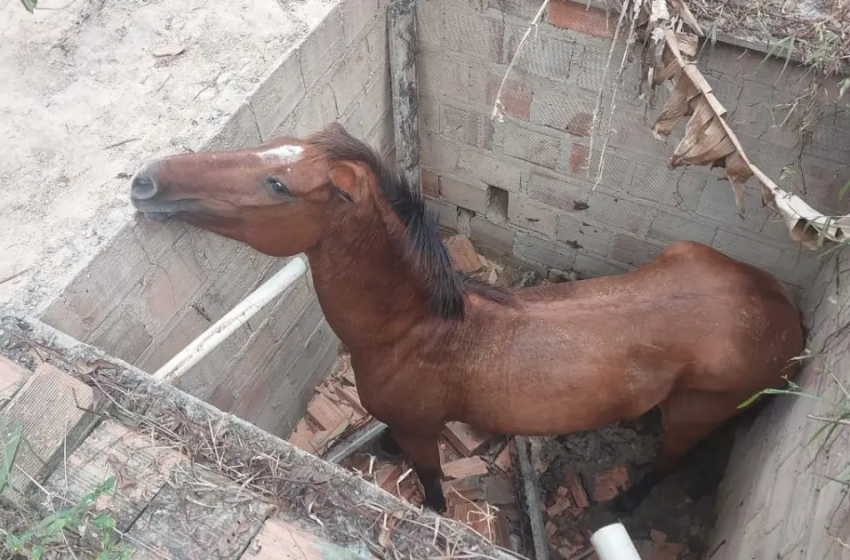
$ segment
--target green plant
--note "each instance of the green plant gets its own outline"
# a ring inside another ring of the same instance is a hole
[[[21,0],[21,2],[25,8],[28,12],[33,13],[34,11],[37,7],[38,0]]]
[[[25,552],[31,560],[39,560],[48,551],[54,548],[69,547],[71,541],[79,541],[79,547],[89,553],[89,557],[99,560],[126,560],[132,557],[134,550],[124,545],[121,540],[115,538],[117,533],[114,518],[108,513],[99,513],[93,510],[99,498],[105,495],[111,495],[115,489],[116,477],[110,477],[79,499],[76,504],[48,516],[18,535],[5,530],[5,551],[14,556]],[[0,459],[0,493],[8,484],[11,469],[23,436],[23,426],[19,421],[7,441],[3,444]]]
[[[816,400],[821,400],[820,397],[798,390],[801,388],[796,384],[788,379],[787,381],[789,389],[779,389],[769,388],[758,392],[737,406],[739,410],[748,407],[761,397],[765,395],[790,395],[813,399]]]

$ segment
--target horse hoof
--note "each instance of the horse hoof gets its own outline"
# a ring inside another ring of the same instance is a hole
[[[444,515],[447,511],[447,504],[445,498],[442,496],[439,497],[431,498],[425,500],[425,505],[440,515]]]

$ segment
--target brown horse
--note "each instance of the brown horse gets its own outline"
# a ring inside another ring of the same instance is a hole
[[[420,197],[368,147],[336,124],[307,139],[279,138],[257,148],[229,152],[180,154],[147,163],[131,182],[133,206],[154,220],[175,217],[245,243],[263,253],[282,257],[306,253],[321,307],[332,329],[350,350],[357,386],[364,408],[388,426],[396,444],[411,458],[426,494],[426,504],[440,512],[445,510],[437,439],[446,421],[458,420],[494,433],[532,435],[564,434],[593,429],[660,407],[664,434],[653,470],[620,498],[619,510],[632,510],[658,480],[667,475],[690,448],[739,411],[737,405],[764,388],[781,386],[797,372],[795,357],[803,351],[804,339],[798,312],[778,281],[763,271],[728,258],[710,247],[694,242],[671,243],[653,263],[622,275],[502,292],[457,274]]]

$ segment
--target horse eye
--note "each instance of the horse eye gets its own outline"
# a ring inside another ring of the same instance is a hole
[[[288,196],[290,193],[288,188],[279,180],[273,177],[267,179],[268,184],[270,185],[274,193],[278,195],[284,196]]]

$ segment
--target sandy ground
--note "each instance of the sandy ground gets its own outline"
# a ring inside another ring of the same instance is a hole
[[[34,16],[26,12],[18,0],[0,6],[0,241],[0,306],[10,305],[26,313],[37,312],[77,273],[115,231],[133,215],[127,199],[128,179],[138,164],[151,156],[196,148],[223,124],[287,50],[324,17],[336,2],[319,0],[240,0],[233,2],[150,0],[41,0]]]

